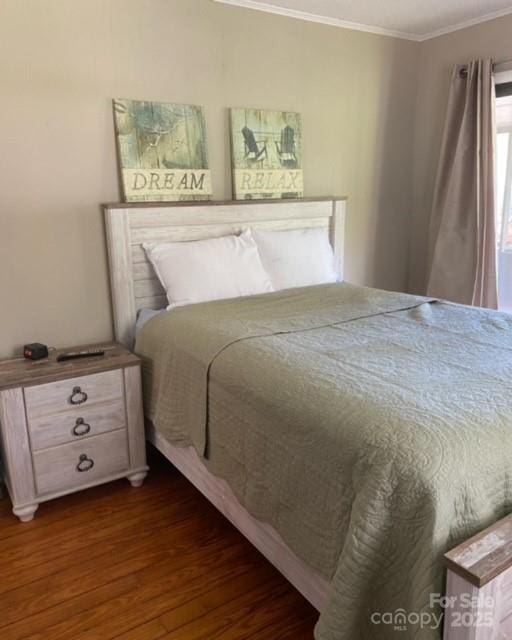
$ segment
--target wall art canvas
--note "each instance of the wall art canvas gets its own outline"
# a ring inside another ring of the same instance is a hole
[[[231,113],[231,128],[233,183],[234,199],[287,198],[294,198],[303,196],[302,151],[302,134],[300,114],[294,112],[232,108]]]
[[[209,199],[212,193],[207,151],[205,122],[202,108],[198,106],[118,99],[113,100],[116,133],[122,181],[125,201],[169,201]]]

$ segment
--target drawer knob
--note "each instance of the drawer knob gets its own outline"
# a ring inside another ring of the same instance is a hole
[[[72,434],[76,436],[83,436],[89,433],[91,429],[90,424],[84,422],[83,418],[77,418],[76,423],[72,430]]]
[[[78,405],[86,402],[88,397],[87,393],[81,390],[81,387],[75,386],[69,399],[70,403],[74,405]]]
[[[78,472],[84,472],[88,471],[93,468],[94,464],[94,462],[92,459],[88,458],[86,454],[80,454],[79,459],[79,461],[76,468]]]

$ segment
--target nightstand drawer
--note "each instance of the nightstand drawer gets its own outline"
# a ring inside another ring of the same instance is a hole
[[[66,410],[75,410],[79,407],[83,408],[99,402],[124,397],[122,370],[119,369],[100,373],[72,378],[31,387],[25,388],[25,399],[28,419],[33,420],[43,415],[56,414]]]
[[[121,429],[86,439],[80,442],[66,444],[33,453],[33,458],[36,486],[39,494],[55,492],[77,488],[126,470],[129,466],[127,437],[125,429]]]
[[[126,422],[124,398],[111,401],[100,403],[89,406],[81,405],[54,415],[46,415],[28,420],[28,426],[32,450],[35,451],[70,442],[78,442],[93,436],[125,427]]]

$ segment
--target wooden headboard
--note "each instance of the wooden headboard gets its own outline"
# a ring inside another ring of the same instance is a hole
[[[133,203],[109,204],[104,206],[108,250],[115,339],[129,348],[133,346],[136,315],[140,308],[160,309],[168,306],[166,296],[142,248],[142,242],[189,241],[237,233],[248,227],[278,230],[317,227],[326,227],[330,229],[330,236],[340,274],[343,275],[343,257],[344,225],[346,198],[326,198],[294,200],[157,203]]]

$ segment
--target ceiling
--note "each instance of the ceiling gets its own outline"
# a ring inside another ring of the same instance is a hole
[[[372,32],[419,41],[428,39],[498,17],[512,13],[512,0],[261,0],[214,0],[219,2],[342,27]]]

